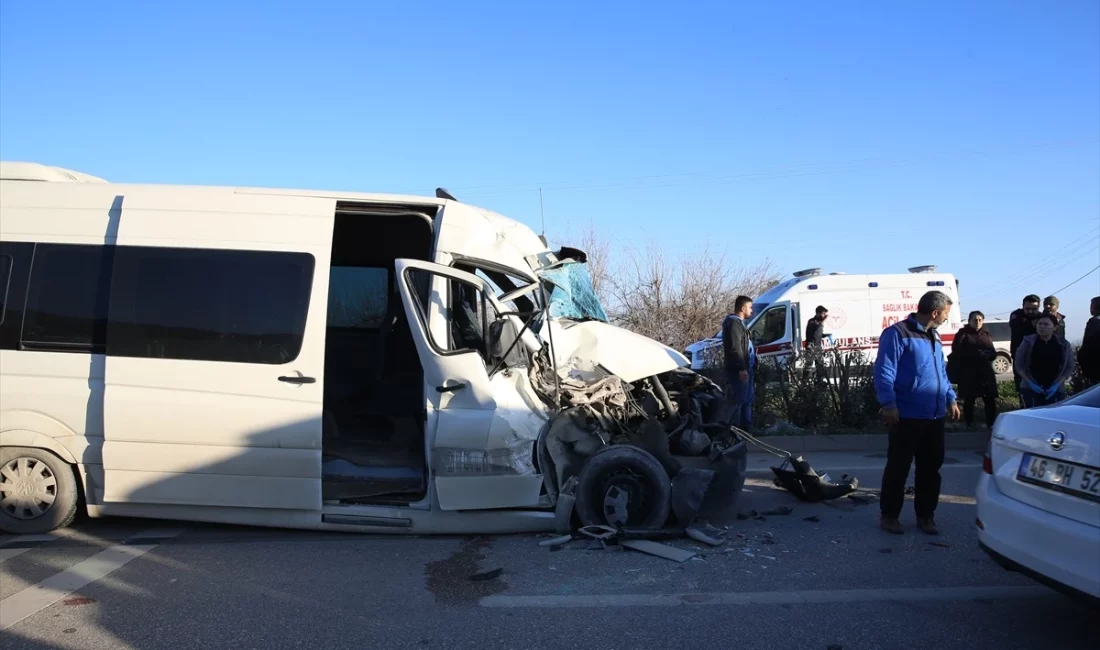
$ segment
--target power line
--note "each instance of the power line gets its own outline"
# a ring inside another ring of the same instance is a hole
[[[1097,243],[1100,237],[1095,235],[1085,240],[1077,238],[1069,244],[1051,254],[1050,259],[1037,265],[1016,273],[996,282],[996,287],[984,291],[980,291],[968,299],[975,300],[983,298],[997,292],[1017,287],[1025,283],[1048,277],[1079,260],[1084,258],[1097,249]],[[1074,255],[1072,259],[1065,259]],[[1089,246],[1093,247],[1085,250]]]
[[[483,199],[542,189],[549,191],[595,192],[668,187],[742,179],[774,179],[836,173],[840,172],[905,167],[936,162],[934,158],[968,157],[988,155],[1004,155],[1033,150],[1096,143],[1092,140],[1075,140],[1040,143],[1007,149],[977,150],[960,150],[917,154],[908,158],[874,157],[854,160],[796,164],[775,167],[757,171],[740,173],[690,172],[684,173],[612,178],[601,181],[566,181],[456,187],[479,199]],[[483,195],[478,190],[490,190]]]
[[[1056,295],[1074,285],[1087,277],[1098,270],[1100,270],[1100,265],[1099,265],[1088,272],[1079,278],[1070,283],[1064,287],[1050,293],[1050,295]]]
[[[1055,296],[1078,283],[1097,271],[1100,270],[1100,265],[1098,265],[1080,277],[1061,288],[1051,292],[1049,295]],[[997,316],[1011,313],[1012,309],[1006,311],[993,313],[992,316]]]

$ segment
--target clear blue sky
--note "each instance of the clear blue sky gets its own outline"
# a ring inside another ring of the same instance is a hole
[[[1100,6],[1095,0],[980,2],[869,3],[865,2],[709,3],[683,7],[636,3],[355,3],[185,3],[3,3],[0,7],[0,156],[73,168],[117,181],[205,183],[427,193],[442,185],[464,199],[539,226],[538,186],[542,185],[549,232],[590,222],[616,240],[641,244],[656,238],[681,255],[708,245],[750,262],[768,255],[786,272],[815,265],[851,273],[897,271],[931,262],[961,278],[963,308],[1004,313],[1030,291],[1046,296],[1100,263]],[[1100,272],[1059,294],[1074,337],[1084,326],[1089,296],[1100,294]]]

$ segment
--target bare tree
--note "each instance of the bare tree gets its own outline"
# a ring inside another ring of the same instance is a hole
[[[742,294],[754,297],[780,280],[781,276],[772,262],[765,260],[750,266],[730,264],[725,255],[705,250],[700,253],[671,260],[658,243],[652,241],[642,254],[638,249],[627,249],[621,264],[611,278],[612,312],[616,321],[627,328],[680,349],[693,342],[714,335],[726,315],[732,312],[736,297]]]
[[[591,222],[579,230],[567,229],[565,236],[555,237],[557,242],[584,250],[588,255],[588,269],[597,295],[616,324],[679,349],[693,342],[714,335],[726,315],[731,313],[737,296],[743,294],[754,298],[779,281],[782,275],[768,258],[752,264],[732,263],[726,255],[708,250],[686,255],[669,255],[660,241],[652,240],[643,248],[629,247],[613,252],[610,242]]]

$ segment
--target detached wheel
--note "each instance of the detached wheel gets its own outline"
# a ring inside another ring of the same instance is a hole
[[[76,516],[78,502],[78,493],[75,477],[71,467],[52,453],[40,449],[13,447],[0,448],[0,530],[17,534],[41,534],[69,525]]]
[[[662,528],[669,516],[671,500],[671,483],[664,469],[654,456],[640,448],[628,445],[616,445],[602,449],[589,458],[579,474],[575,507],[582,524],[652,529]]]
[[[1011,373],[1013,369],[1012,361],[1008,355],[998,354],[992,363],[993,369],[996,375],[1005,375]]]

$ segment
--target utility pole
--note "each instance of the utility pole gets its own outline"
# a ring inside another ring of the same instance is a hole
[[[543,192],[541,186],[539,189],[540,210],[541,230],[541,234],[545,239],[545,220],[543,200]]]

